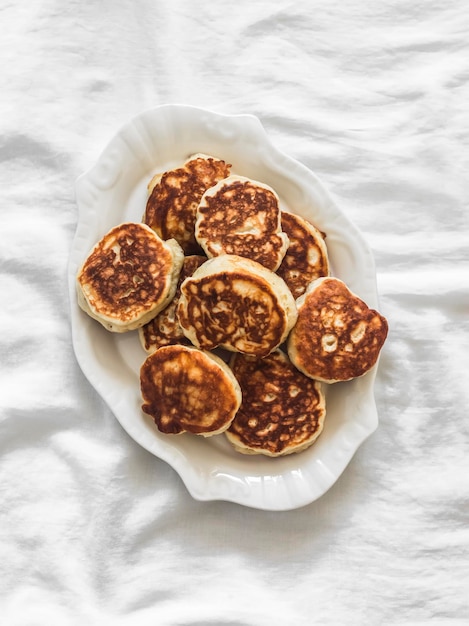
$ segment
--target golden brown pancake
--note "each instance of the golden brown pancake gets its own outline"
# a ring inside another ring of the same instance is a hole
[[[209,258],[224,254],[236,255],[252,259],[273,271],[279,267],[288,247],[288,237],[281,229],[279,201],[277,194],[272,188],[262,183],[243,177],[233,175],[216,184],[205,192],[198,207],[195,228],[195,236]]]
[[[148,185],[149,195],[143,220],[147,224],[163,239],[175,238],[187,255],[202,253],[201,249],[195,239],[194,229],[197,207],[205,191],[222,179],[229,176],[231,166],[224,161],[207,155],[198,154],[191,157],[180,167],[154,176]]]
[[[207,260],[205,256],[197,255],[189,255],[184,258],[184,262],[180,273],[175,295],[170,304],[159,313],[149,322],[139,329],[139,337],[143,347],[146,352],[151,353],[161,347],[177,343],[188,344],[189,340],[185,336],[179,323],[176,310],[180,295],[180,286],[185,279],[193,274],[200,265]]]
[[[289,289],[281,278],[255,261],[233,255],[221,255],[207,261],[182,283],[177,313],[184,333],[194,345],[206,350],[211,350],[217,347],[258,356],[266,356],[283,342],[296,321],[296,305]]]
[[[230,363],[234,374],[239,382],[242,394],[242,403],[233,421],[225,434],[237,451],[247,454],[261,454],[269,456],[280,456],[302,451],[313,444],[322,432],[326,413],[324,396],[320,383],[305,376],[294,367],[286,355],[278,349],[263,359],[235,354]]]
[[[129,222],[114,227],[98,242],[85,261],[77,276],[78,303],[87,314],[98,321],[107,329],[114,332],[124,332],[138,328],[150,320],[170,302],[174,295],[180,270],[183,262],[183,252],[175,240],[162,241],[152,229],[143,224]]]
[[[386,319],[377,311],[369,308],[366,303],[350,291],[344,283],[336,278],[321,278],[311,283],[304,295],[297,300],[298,320],[288,339],[288,353],[293,364],[306,375],[318,380],[330,383],[349,380],[361,376],[370,370],[377,361],[381,349],[387,336],[388,326]]]
[[[297,215],[283,211],[281,217],[282,230],[287,234],[290,242],[285,256],[276,273],[284,279],[296,299],[304,293],[309,283],[318,278],[329,276],[329,265],[327,249],[323,234],[313,225],[305,219]]]
[[[153,418],[159,430],[167,434],[178,434],[187,432],[208,437],[223,432],[231,423],[241,402],[241,392],[237,381],[230,369],[219,357],[192,347],[179,345],[173,345],[159,348],[145,360],[140,371],[140,382],[143,401],[142,410]]]

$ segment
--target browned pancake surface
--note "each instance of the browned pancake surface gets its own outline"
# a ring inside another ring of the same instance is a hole
[[[196,254],[202,251],[195,239],[194,228],[197,207],[204,192],[219,181],[229,175],[231,166],[224,161],[210,157],[199,157],[189,161],[179,168],[165,172],[152,190],[148,199],[143,221],[152,228],[164,239],[174,238],[181,246],[186,254]]]
[[[230,424],[240,404],[240,395],[239,386],[226,365],[212,356],[192,347],[176,345],[159,348],[145,360],[140,371],[140,384],[143,401],[142,410],[153,418],[159,430],[167,434],[178,434],[184,432],[190,432],[194,434],[209,435],[221,431]]]
[[[286,212],[282,212],[281,219],[282,229],[288,236],[290,243],[284,258],[276,273],[284,279],[296,299],[304,293],[309,283],[318,278],[329,276],[329,264],[326,246],[322,233],[306,220],[299,216]]]
[[[122,323],[132,320],[143,312],[152,308],[162,297],[167,289],[168,283],[167,274],[172,271],[173,261],[171,253],[149,228],[137,223],[125,223],[111,229],[94,248],[86,260],[77,278],[79,283],[84,290],[89,304],[98,315],[110,318],[115,318]]]
[[[232,176],[210,190],[205,194],[197,211],[196,237],[209,257],[225,254],[237,255],[254,260],[271,270],[277,269],[284,256],[288,242],[285,234],[281,232],[279,200],[273,191],[262,185],[248,179]]]
[[[179,323],[177,315],[177,306],[180,296],[180,287],[182,283],[187,277],[191,276],[200,265],[207,260],[206,257],[199,255],[190,255],[185,257],[174,297],[170,304],[154,318],[140,329],[140,336],[143,347],[146,351],[151,352],[161,347],[178,343],[186,344],[190,342],[185,336]]]
[[[378,312],[368,307],[366,303],[351,292],[343,282],[335,278],[325,278],[316,280],[299,301],[297,324],[290,334],[288,342],[288,352],[293,363],[308,376],[329,382],[350,380],[366,373],[376,362],[387,335],[388,327],[386,319]]]
[[[207,351],[220,346],[230,350],[258,356],[265,356],[282,343],[296,318],[296,309],[294,300],[284,282],[277,276],[253,261],[230,255],[224,255],[208,261],[197,270],[192,277],[185,280],[181,287],[181,296],[177,310],[179,321],[187,337],[197,346]],[[276,281],[269,283],[269,277]]]
[[[277,350],[264,359],[235,355],[231,362],[231,367],[240,385],[242,393],[242,402],[237,414],[226,434],[232,443],[246,453],[259,453],[276,456],[304,449],[315,441],[322,431],[325,415],[325,404],[320,384],[304,375],[295,368],[283,352]]]

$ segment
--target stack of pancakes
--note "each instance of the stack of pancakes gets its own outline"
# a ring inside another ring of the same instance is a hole
[[[77,276],[78,300],[83,310],[113,333],[137,330],[147,356],[139,372],[143,411],[152,417],[160,432],[170,434],[191,433],[207,437],[223,433],[238,452],[276,457],[307,449],[323,430],[326,413],[324,385],[349,380],[365,374],[376,364],[388,330],[386,319],[355,295],[342,281],[331,276],[325,234],[299,215],[281,208],[277,191],[262,182],[234,174],[224,160],[203,154],[195,154],[179,167],[154,176],[148,184],[148,199],[141,223],[122,223],[104,235],[87,257]]]

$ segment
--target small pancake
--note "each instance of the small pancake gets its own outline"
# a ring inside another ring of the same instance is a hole
[[[387,336],[388,324],[385,318],[377,311],[369,308],[366,303],[350,291],[344,283],[336,278],[321,278],[311,283],[304,295],[297,300],[298,320],[288,339],[288,353],[293,364],[306,375],[318,380],[328,383],[350,380],[361,376],[370,370],[378,360],[378,356]]]
[[[282,210],[281,219],[282,229],[288,236],[290,242],[285,256],[276,273],[284,279],[295,299],[303,295],[309,283],[318,278],[330,275],[328,254],[323,234],[312,224],[302,217]]]
[[[167,305],[174,296],[180,271],[183,263],[183,252],[175,240],[162,241],[151,228],[143,224],[130,222],[121,224],[111,229],[95,246],[79,271],[77,277],[78,304],[86,313],[99,322],[108,330],[114,332],[123,332],[133,330],[145,324]]]
[[[237,381],[227,364],[219,357],[192,347],[179,345],[173,345],[160,348],[147,357],[140,370],[140,382],[143,401],[142,410],[153,418],[159,430],[167,434],[177,434],[188,432],[207,437],[221,433],[230,425],[240,405],[241,399],[241,392]]]
[[[244,177],[232,175],[221,181],[205,192],[198,207],[195,228],[195,236],[209,258],[224,254],[230,254],[249,258],[274,271],[279,267],[288,247],[288,237],[281,229],[279,199],[275,191],[267,185]]]
[[[294,367],[286,355],[280,350],[276,350],[268,356],[261,359],[237,354],[233,356],[230,365],[240,385],[242,396],[241,406],[225,435],[237,451],[246,454],[261,454],[274,457],[303,451],[314,443],[322,431],[326,414],[325,399],[320,383],[305,376]]]
[[[233,255],[222,255],[207,261],[182,283],[177,313],[184,333],[194,345],[207,351],[218,347],[258,356],[266,356],[283,342],[296,321],[297,314],[295,302],[287,286],[281,278],[255,261]]]
[[[200,265],[207,260],[205,256],[197,255],[189,255],[184,258],[182,269],[180,273],[175,295],[170,304],[159,313],[149,322],[139,329],[139,336],[142,346],[146,352],[151,353],[161,347],[177,343],[188,344],[189,340],[185,336],[178,321],[176,310],[180,295],[180,286],[185,279],[193,274]]]
[[[207,155],[197,154],[191,157],[180,167],[154,176],[148,185],[149,195],[143,220],[147,224],[163,239],[175,238],[187,255],[202,253],[201,249],[195,239],[194,229],[197,207],[205,191],[222,179],[229,176],[231,166],[224,161]]]

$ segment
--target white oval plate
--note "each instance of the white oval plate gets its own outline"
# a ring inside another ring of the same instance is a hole
[[[181,477],[191,495],[197,500],[225,500],[264,510],[289,510],[309,504],[326,492],[337,480],[360,445],[376,428],[378,423],[373,391],[376,367],[363,377],[347,383],[340,383],[326,387],[327,415],[324,430],[315,444],[302,453],[278,458],[242,455],[234,451],[223,435],[207,439],[187,434],[176,436],[162,435],[141,409],[139,370],[146,356],[135,332],[120,334],[110,333],[80,310],[76,302],[75,277],[79,267],[97,241],[113,226],[125,221],[141,221],[146,203],[146,185],[154,174],[179,165],[191,154],[201,152],[222,158],[232,164],[232,172],[270,184],[280,196],[282,206],[308,219],[327,235],[327,243],[333,275],[340,278],[371,307],[378,308],[374,262],[371,251],[359,232],[333,202],[317,177],[303,165],[284,154],[272,144],[258,119],[251,115],[227,116],[185,105],[165,105],[143,112],[120,130],[104,150],[94,167],[78,179],[76,189],[79,218],[69,262],[69,283],[73,344],[77,359],[85,375],[107,403],[124,429],[138,444],[169,464]]]

